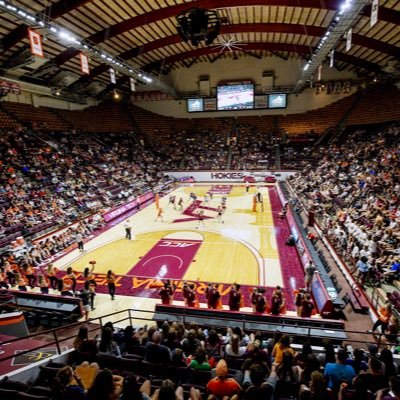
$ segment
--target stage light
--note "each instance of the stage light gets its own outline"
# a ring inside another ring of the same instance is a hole
[[[342,5],[340,9],[340,14],[343,14],[346,10],[350,9],[351,5],[351,1],[347,0],[342,4]]]
[[[74,42],[76,39],[69,33],[65,31],[60,31],[58,35],[59,35],[60,39],[61,39],[68,42]]]

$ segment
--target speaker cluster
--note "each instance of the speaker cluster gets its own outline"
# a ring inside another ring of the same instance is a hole
[[[177,31],[184,42],[189,42],[196,47],[202,42],[203,42],[207,45],[211,44],[218,37],[221,27],[221,23],[216,11],[197,8],[191,8],[177,16]]]

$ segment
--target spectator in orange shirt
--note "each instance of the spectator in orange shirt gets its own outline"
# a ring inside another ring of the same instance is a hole
[[[373,325],[372,329],[367,332],[374,333],[376,329],[380,326],[381,326],[381,331],[383,334],[386,330],[389,324],[390,319],[392,315],[391,303],[387,302],[386,302],[384,306],[380,307],[378,311],[378,317],[377,321]]]
[[[216,398],[221,399],[227,397],[232,400],[238,399],[242,389],[240,385],[232,378],[227,378],[228,368],[225,360],[221,359],[218,363],[215,370],[216,374],[215,378],[210,380],[207,384],[207,391],[212,395],[211,400]]]
[[[283,352],[288,351],[295,355],[295,351],[290,346],[290,337],[287,335],[282,335],[278,343],[275,344],[272,351],[272,357],[274,358],[274,362],[275,364],[279,364],[282,362],[283,358]]]
[[[58,269],[51,263],[50,263],[47,268],[47,276],[49,279],[51,287],[53,290],[57,289],[59,281],[59,280],[56,276]]]

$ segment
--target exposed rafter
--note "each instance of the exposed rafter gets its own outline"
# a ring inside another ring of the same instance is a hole
[[[18,18],[22,18],[30,23],[38,26],[42,32],[44,32],[50,36],[56,35],[69,43],[69,51],[73,51],[90,53],[91,57],[101,62],[107,63],[114,71],[118,71],[132,78],[139,78],[144,81],[153,85],[159,89],[175,97],[178,97],[174,88],[156,78],[150,77],[141,70],[135,66],[127,64],[125,60],[119,59],[108,53],[101,50],[96,49],[92,43],[74,34],[72,34],[60,24],[56,23],[47,16],[40,13],[33,14],[24,8],[15,6],[15,5],[4,0],[0,0],[0,9],[9,14]],[[54,64],[54,60],[50,60],[46,65],[50,64]]]
[[[263,43],[255,42],[255,43],[246,43],[246,50],[255,51],[287,52],[309,55],[314,49],[304,45],[298,45],[282,43]],[[203,48],[199,48],[186,52],[173,55],[157,62],[151,63],[143,67],[143,70],[152,71],[150,70],[158,71],[158,70],[162,63],[166,66],[172,63],[180,62],[189,58],[203,56],[205,55],[218,53],[219,49],[208,47]],[[379,72],[380,68],[377,64],[364,60],[358,58],[345,53],[336,52],[336,56],[337,60],[350,64],[359,66],[369,71]]]
[[[47,16],[51,19],[55,19],[60,17],[78,8],[86,3],[90,2],[92,0],[59,0],[58,2],[51,5],[43,9],[41,13]],[[6,35],[2,40],[2,51],[5,52],[22,40],[27,37],[29,27],[23,23]]]
[[[253,32],[278,33],[286,33],[321,37],[326,33],[326,28],[309,25],[292,24],[282,23],[248,23],[244,24],[227,25],[222,27],[221,34],[229,34]],[[136,47],[120,54],[119,57],[126,60],[154,51],[160,48],[180,43],[181,39],[179,35],[172,35],[148,43],[139,47]],[[400,58],[400,48],[381,41],[357,34],[353,34],[353,43],[360,46],[386,53],[396,58]],[[85,83],[106,71],[108,67],[105,65],[99,65],[92,70],[90,74],[80,78],[76,83]]]
[[[314,51],[310,60],[304,67],[301,76],[295,85],[294,92],[300,92],[306,84],[308,80],[312,77],[317,68],[321,65],[329,54],[335,47],[340,40],[355,23],[360,13],[364,8],[366,4],[370,2],[370,0],[346,0],[346,9],[342,8],[338,10],[335,17],[336,25],[329,27],[317,50]]]
[[[94,34],[87,39],[96,44],[98,44],[124,33],[141,26],[165,19],[174,17],[180,13],[191,7],[190,3],[183,3],[166,7],[127,19]],[[332,10],[337,10],[340,6],[343,0],[327,0],[323,1],[307,0],[298,0],[294,2],[293,0],[198,0],[195,7],[208,9],[219,8],[226,8],[250,6],[275,6],[298,7]],[[388,8],[380,7],[379,12],[380,19],[393,23],[400,24],[400,17],[399,12]],[[59,54],[55,59],[56,64],[60,66],[76,55],[77,52],[71,54],[66,51]],[[368,15],[368,8],[370,11],[370,6],[366,6],[362,13]]]

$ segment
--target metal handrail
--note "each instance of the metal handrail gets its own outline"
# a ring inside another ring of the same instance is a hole
[[[0,346],[45,335],[52,336],[54,339],[42,345],[19,352],[18,355],[22,355],[51,345],[55,345],[57,349],[57,355],[62,355],[61,344],[76,337],[76,334],[60,338],[60,332],[66,330],[66,325],[48,330],[34,333],[24,337],[10,339],[0,342]],[[85,321],[74,323],[67,326],[70,328],[77,327],[89,323],[93,324],[98,320],[99,326],[93,329],[89,329],[89,332],[97,331],[103,327],[103,320],[109,317],[124,313],[128,313],[125,317],[113,322],[114,323],[129,321],[129,324],[132,325],[132,321],[138,320],[151,321],[155,322],[153,317],[147,317],[133,314],[139,313],[146,314],[154,314],[154,311],[134,309],[126,309],[108,314]],[[251,330],[246,327],[252,322],[245,320],[244,317],[235,319],[229,318],[229,322],[237,323],[244,330]],[[296,327],[299,325],[293,324],[275,323],[269,322],[275,329],[264,332],[274,332],[281,327]],[[191,321],[189,319],[194,317],[190,313],[190,309],[185,309],[182,314],[177,315],[182,318],[184,324]],[[329,328],[328,330],[332,332],[339,331],[348,334],[369,335],[365,332],[347,330],[339,330]],[[366,342],[365,337],[363,340],[353,339],[347,339],[346,342],[359,343],[365,346]],[[380,333],[375,335],[378,341],[372,340],[377,344],[378,348],[382,343],[382,338],[384,334]],[[319,329],[314,326],[304,327],[307,331],[306,338],[311,338],[311,329]],[[16,357],[14,354],[4,357],[0,357],[0,362]],[[196,319],[202,319],[209,320],[210,316],[200,316],[196,315]],[[156,311],[159,314],[171,315],[171,312]],[[385,341],[384,346],[389,345],[393,346],[398,344]],[[224,321],[228,319],[216,316],[212,318],[219,320]],[[208,325],[206,321],[203,325]]]

